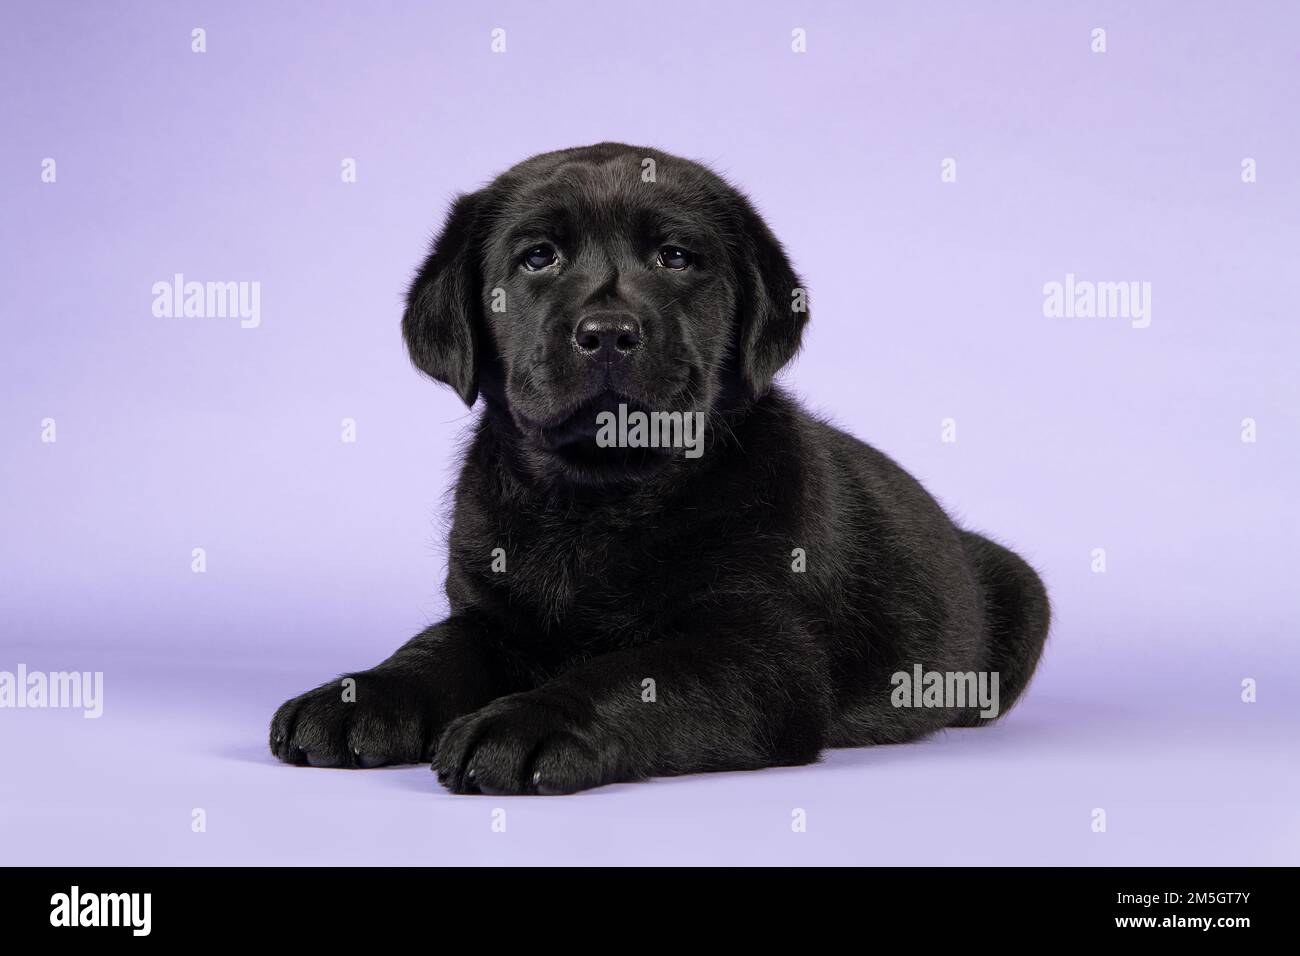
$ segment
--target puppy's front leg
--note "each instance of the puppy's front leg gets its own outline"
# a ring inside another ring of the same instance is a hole
[[[449,721],[521,686],[506,678],[499,654],[494,652],[492,625],[468,615],[454,616],[421,632],[377,667],[341,677],[284,703],[274,715],[270,730],[271,753],[285,762],[327,767],[372,767],[387,764],[420,762],[431,758],[433,743]]]
[[[437,745],[433,768],[446,788],[459,793],[567,793],[609,783],[655,776],[807,763],[816,759],[823,745],[831,695],[821,649],[787,631],[783,634],[701,633],[652,646],[615,652],[592,660],[535,689],[503,697],[451,723]]]

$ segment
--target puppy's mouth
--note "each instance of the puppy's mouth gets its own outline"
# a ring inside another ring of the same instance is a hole
[[[658,470],[672,458],[672,449],[640,446],[630,447],[619,441],[617,429],[612,424],[635,412],[647,413],[649,409],[641,402],[608,388],[583,402],[557,423],[534,425],[532,432],[535,445],[560,465],[570,480],[586,484],[606,484],[612,481],[637,481]]]
[[[579,407],[557,424],[540,427],[541,444],[549,451],[571,450],[576,446],[586,446],[600,450],[597,440],[602,428],[602,418],[607,413],[616,417],[622,412],[649,411],[644,405],[611,389],[605,389],[594,397],[583,402]]]

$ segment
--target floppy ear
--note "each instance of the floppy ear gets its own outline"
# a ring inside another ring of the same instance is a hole
[[[402,329],[411,359],[417,368],[431,377],[452,387],[467,405],[472,406],[478,395],[478,370],[484,344],[477,222],[479,218],[482,193],[460,195],[453,204],[442,230],[408,291]]]
[[[741,234],[736,272],[740,283],[740,298],[737,365],[742,381],[752,397],[758,398],[768,390],[776,373],[793,358],[800,346],[803,329],[809,318],[806,293],[783,248],[762,218],[743,195],[736,194]]]

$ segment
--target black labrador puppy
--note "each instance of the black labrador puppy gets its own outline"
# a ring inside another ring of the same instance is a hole
[[[1039,576],[1013,552],[955,525],[920,485],[887,456],[802,410],[772,379],[796,353],[808,316],[806,295],[782,247],[747,199],[709,169],[658,151],[610,143],[537,155],[456,202],[409,292],[402,328],[415,366],[482,408],[457,482],[446,587],[451,616],[414,637],[377,667],[333,681],[283,704],[271,722],[270,749],[285,762],[334,768],[431,761],[441,783],[455,792],[555,794],[646,777],[812,763],[824,748],[905,742],[948,726],[974,726],[1007,711],[1030,680],[1049,628],[1049,604]]]

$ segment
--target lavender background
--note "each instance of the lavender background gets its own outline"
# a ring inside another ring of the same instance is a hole
[[[579,3],[6,4],[1,32],[0,353],[0,669],[103,670],[106,712],[0,710],[0,861],[17,864],[278,863],[1300,863],[1296,549],[1300,419],[1294,291],[1300,242],[1300,15],[1291,3]],[[1014,545],[1043,571],[1057,610],[1049,651],[1029,695],[1004,723],[903,747],[833,752],[814,767],[664,780],[550,800],[448,796],[423,766],[356,773],[280,767],[265,752],[266,723],[280,701],[343,671],[372,665],[444,610],[442,514],[468,412],[410,369],[398,336],[399,298],[449,198],[536,151],[609,139],[652,145],[709,162],[751,193],[791,252],[813,294],[811,334],[786,381],[813,407],[898,458],[964,522]],[[1082,279],[1152,282],[1152,323],[1043,317],[1041,286],[1070,272]],[[198,281],[259,280],[261,328],[226,319],[154,318],[151,285],[178,272]],[[491,28],[507,29],[508,53],[490,53]],[[208,573],[190,573],[191,548],[207,549]],[[807,29],[808,53],[790,52],[791,28]],[[1106,28],[1108,53],[1089,52],[1092,28]],[[1242,678],[1258,680],[1258,703],[1240,701]],[[1258,160],[1258,183],[1241,182],[1242,158]],[[1090,831],[1092,808],[1107,809],[1108,833]],[[42,158],[57,159],[57,183],[40,182]],[[357,443],[340,442],[342,418],[357,419]],[[808,833],[790,832],[794,807],[808,811]],[[1241,442],[1242,418],[1258,420],[1258,442]],[[496,806],[508,808],[507,833],[488,828]],[[207,53],[190,52],[194,26],[207,29]],[[944,157],[957,159],[958,182],[939,181]],[[340,181],[343,158],[357,159],[358,183]],[[44,417],[57,420],[57,444],[41,443]],[[1090,571],[1094,547],[1107,549],[1107,573]],[[194,807],[207,810],[207,833],[190,832]],[[957,420],[958,442],[940,443],[945,417]]]

